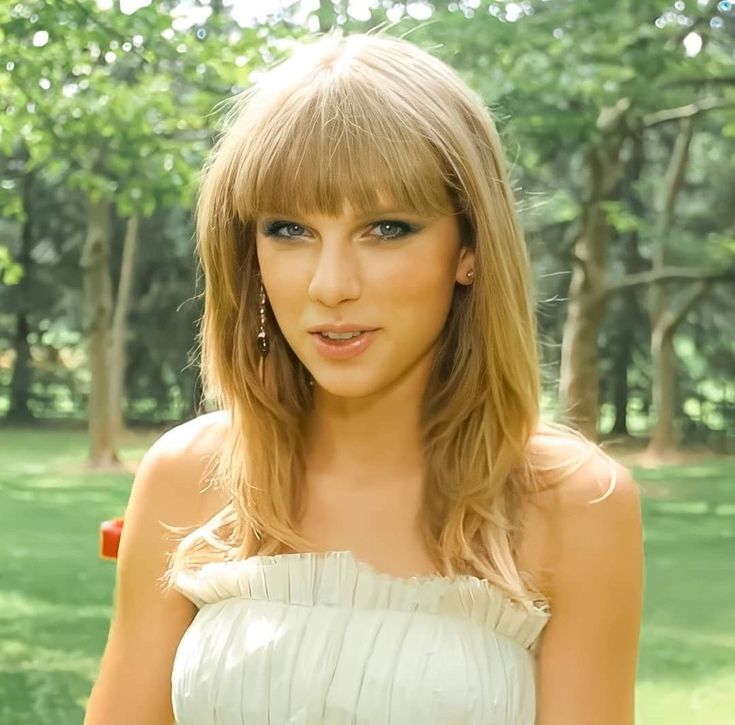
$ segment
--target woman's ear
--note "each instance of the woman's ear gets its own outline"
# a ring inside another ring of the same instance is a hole
[[[466,285],[472,284],[474,278],[475,256],[475,251],[467,247],[463,247],[460,252],[460,256],[457,267],[456,277],[456,281],[461,284]],[[468,276],[468,272],[473,273]]]

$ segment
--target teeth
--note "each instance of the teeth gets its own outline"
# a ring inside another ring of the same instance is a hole
[[[356,332],[347,332],[343,333],[329,332],[322,332],[321,335],[330,339],[339,340],[344,340],[353,338],[362,334],[362,331],[358,331]]]

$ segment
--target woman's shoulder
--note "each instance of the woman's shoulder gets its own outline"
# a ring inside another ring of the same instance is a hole
[[[217,454],[221,447],[229,422],[229,414],[225,411],[214,411],[203,414],[174,426],[161,435],[146,452],[144,460],[155,461],[155,465],[161,470],[160,483],[167,489],[169,494],[180,500],[187,500],[204,515],[211,516],[226,504],[223,492],[215,486],[208,485],[213,471]]]
[[[601,536],[612,536],[610,529],[618,528],[620,520],[636,519],[640,505],[638,486],[629,470],[589,439],[554,428],[542,428],[530,443],[534,461],[541,469],[548,472],[538,489],[531,494],[523,511],[523,525],[524,533],[518,559],[524,568],[535,573],[547,598],[552,601],[553,580],[558,576],[559,558],[566,547],[584,546],[589,533],[589,521],[594,521],[594,527]]]
[[[570,429],[541,424],[533,438],[529,450],[539,473],[538,501],[558,511],[604,500],[618,491],[625,495],[625,489],[635,485],[630,471],[597,443]]]
[[[222,436],[230,424],[230,411],[218,410],[202,414],[174,426],[161,435],[154,445],[158,446],[162,450],[167,450],[173,453],[196,455],[211,455],[215,453],[222,441]]]
[[[199,472],[202,466],[206,466],[213,460],[220,448],[224,439],[224,435],[229,425],[230,418],[228,412],[219,410],[203,414],[178,424],[167,430],[153,443],[147,455],[151,455],[169,460],[173,462],[192,467],[192,472]]]

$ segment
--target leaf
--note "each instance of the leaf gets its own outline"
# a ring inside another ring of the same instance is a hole
[[[8,248],[4,245],[0,245],[0,282],[8,286],[16,285],[20,282],[24,275],[23,267],[13,259]]]

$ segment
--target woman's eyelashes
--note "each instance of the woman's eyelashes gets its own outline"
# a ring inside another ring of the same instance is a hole
[[[403,221],[385,220],[381,220],[371,227],[371,229],[377,228],[382,229],[384,233],[377,235],[387,239],[397,239],[417,232],[420,229],[415,225]]]
[[[274,237],[284,237],[288,238],[301,236],[305,230],[302,226],[294,223],[281,221],[274,221],[264,225],[263,232],[265,236]]]
[[[421,227],[407,222],[395,220],[381,220],[371,224],[368,228],[371,232],[377,230],[373,235],[385,240],[392,240],[399,239],[419,231]],[[302,236],[307,236],[311,233],[302,225],[287,221],[273,221],[264,225],[263,232],[264,236],[286,239],[295,239]]]

